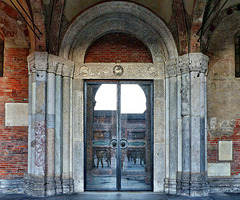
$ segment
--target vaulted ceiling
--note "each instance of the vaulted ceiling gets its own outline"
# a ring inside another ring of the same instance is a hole
[[[10,45],[18,45],[29,46],[32,51],[48,51],[54,54],[58,54],[60,42],[68,26],[73,22],[75,18],[87,9],[95,5],[107,1],[99,0],[14,0],[2,0],[0,3],[0,33]],[[239,10],[240,0],[132,0],[130,1],[146,7],[162,19],[171,31],[177,44],[180,55],[189,52],[202,51],[200,42],[206,44],[208,39],[218,24],[227,16]],[[31,16],[29,19],[27,15]]]

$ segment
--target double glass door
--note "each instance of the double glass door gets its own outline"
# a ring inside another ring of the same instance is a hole
[[[85,190],[152,190],[152,125],[151,121],[152,115],[152,82],[128,82],[120,81],[98,82],[87,81],[85,87]]]

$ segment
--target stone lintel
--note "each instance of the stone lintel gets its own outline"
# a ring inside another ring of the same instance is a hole
[[[163,70],[163,68],[164,64],[162,63],[157,64],[147,63],[88,63],[86,64],[76,63],[74,77],[76,79],[134,79],[160,79],[164,77]],[[116,73],[116,66],[118,66],[119,70],[122,70],[118,73]]]

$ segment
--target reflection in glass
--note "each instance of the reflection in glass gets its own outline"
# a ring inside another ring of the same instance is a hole
[[[142,85],[136,84],[116,84],[87,84],[86,125],[86,161],[85,165],[86,169],[86,181],[85,185],[86,190],[152,190],[152,172],[151,168],[152,164],[151,151],[151,84],[146,84]],[[116,105],[119,101],[120,106]],[[116,108],[120,108],[119,112]]]
[[[128,142],[128,148],[121,148],[121,189],[126,190],[136,189],[143,190],[152,190],[151,153],[151,110],[150,99],[151,89],[150,85],[144,86],[129,84],[121,84],[121,117],[120,115],[121,122],[121,139],[126,139]],[[132,100],[130,99],[135,95],[133,91],[130,92],[134,95],[130,96],[128,92],[133,88],[138,90],[138,97],[134,99],[137,106],[134,109]],[[129,108],[132,107],[133,109],[126,112],[125,108]]]
[[[116,108],[117,108],[117,84],[102,84],[97,85],[87,85],[87,112],[86,119],[87,123],[86,136],[86,152],[87,156],[86,161],[86,190],[116,190],[116,167],[117,163],[116,159],[117,155],[116,147],[113,147],[112,143],[113,143],[112,139],[116,139],[117,128],[116,124],[117,116]]]

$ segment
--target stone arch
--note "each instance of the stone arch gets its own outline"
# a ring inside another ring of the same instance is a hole
[[[102,3],[90,8],[76,18],[69,27],[64,36],[61,45],[59,55],[64,58],[73,60],[76,63],[83,63],[85,52],[89,45],[96,39],[108,32],[124,32],[133,35],[148,46],[153,56],[153,63],[161,63],[178,57],[178,55],[176,46],[172,35],[162,20],[146,8],[130,2],[119,2],[113,1]]]

